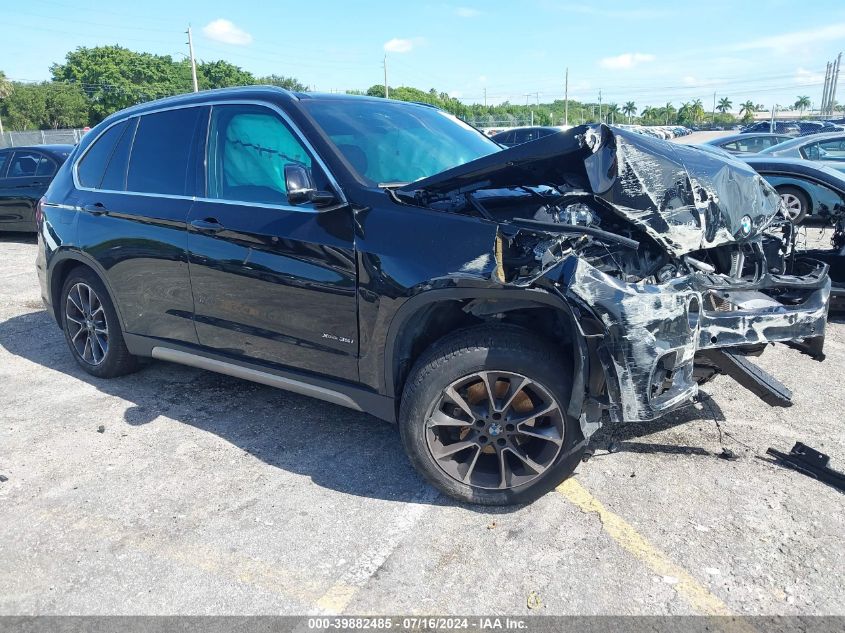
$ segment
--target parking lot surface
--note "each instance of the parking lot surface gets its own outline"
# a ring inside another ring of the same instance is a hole
[[[574,478],[528,507],[497,509],[461,506],[437,494],[417,477],[401,450],[397,429],[369,416],[271,388],[176,365],[153,361],[137,374],[113,380],[94,379],[75,365],[58,328],[41,305],[34,264],[36,240],[25,236],[1,236],[0,245],[0,475],[0,614],[291,614],[314,613],[420,614],[845,614],[845,545],[845,495],[819,482],[771,463],[764,456],[769,445],[788,452],[797,439],[833,456],[833,466],[845,471],[842,386],[845,368],[845,324],[829,325],[824,364],[781,346],[769,349],[758,362],[794,390],[794,407],[772,409],[723,376],[705,386],[702,401],[658,422],[604,429],[594,442],[595,456],[579,467]]]

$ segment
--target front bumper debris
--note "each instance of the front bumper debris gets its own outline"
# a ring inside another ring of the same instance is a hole
[[[697,394],[698,388],[694,367],[704,351],[726,348],[739,352],[745,347],[774,342],[800,342],[814,338],[819,355],[822,349],[818,343],[824,335],[831,287],[826,265],[812,260],[800,260],[795,264],[801,275],[765,275],[753,283],[727,280],[722,276],[694,273],[655,285],[625,283],[598,270],[582,259],[571,256],[555,269],[555,290],[564,298],[577,305],[582,313],[594,316],[600,324],[594,337],[601,339],[595,347],[606,377],[607,401],[605,405],[612,421],[645,421],[657,418],[689,401]],[[778,299],[762,291],[778,288]]]

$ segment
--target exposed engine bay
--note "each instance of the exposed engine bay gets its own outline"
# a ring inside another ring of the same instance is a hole
[[[766,343],[788,342],[821,359],[830,288],[826,263],[796,256],[791,226],[779,212],[780,197],[770,185],[746,165],[694,149],[603,126],[584,126],[499,152],[414,183],[394,192],[397,201],[447,212],[473,215],[496,227],[495,242],[483,264],[465,269],[507,286],[543,288],[555,294],[576,312],[576,324],[594,347],[606,377],[602,388],[584,399],[595,406],[581,409],[581,423],[586,436],[597,428],[604,411],[615,421],[650,420],[692,399],[699,383],[718,373],[727,373],[772,404],[789,405],[789,389],[748,365],[743,357],[760,352]]]

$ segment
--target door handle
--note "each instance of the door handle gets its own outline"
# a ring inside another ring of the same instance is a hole
[[[99,215],[108,214],[108,211],[102,203],[98,202],[93,204],[84,205],[82,208],[84,211],[93,215]]]
[[[214,218],[207,218],[203,219],[198,219],[190,221],[190,225],[199,232],[207,234],[215,234],[223,230],[225,227]]]

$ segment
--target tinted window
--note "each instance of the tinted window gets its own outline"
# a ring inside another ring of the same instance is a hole
[[[107,166],[101,183],[100,188],[105,190],[122,191],[126,190],[126,180],[129,157],[130,150],[138,121],[137,117],[129,120],[120,138],[115,146]]]
[[[845,161],[845,138],[840,138],[818,142],[818,151],[820,160],[835,161]]]
[[[36,170],[36,176],[41,177],[47,177],[52,176],[56,173],[57,167],[56,163],[48,157],[42,156],[40,161]]]
[[[110,127],[98,138],[85,154],[77,166],[77,176],[80,184],[84,187],[97,188],[102,180],[105,169],[117,141],[122,134],[126,126],[126,122],[124,121]]]
[[[298,164],[311,169],[311,158],[285,123],[276,113],[260,106],[215,106],[212,111],[208,145],[207,180],[209,198],[275,204],[287,204],[287,192],[285,184],[285,165]]]
[[[5,171],[6,165],[10,156],[11,156],[11,152],[0,152],[0,178],[5,177]]]
[[[514,138],[512,142],[514,144],[521,144],[529,140],[529,130],[516,130],[514,133]]]
[[[57,170],[58,166],[55,160],[48,156],[39,152],[19,150],[15,152],[9,166],[8,177],[49,177],[54,175]]]
[[[186,179],[195,129],[200,113],[200,108],[183,108],[140,116],[129,163],[126,189],[131,192],[138,192],[177,195],[184,195],[186,191]]]

